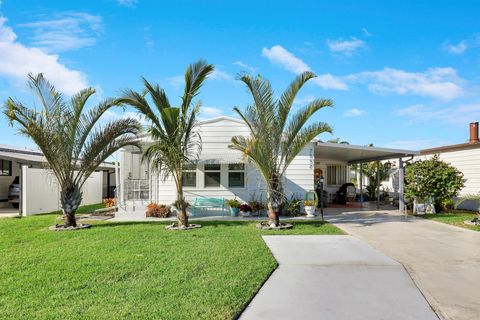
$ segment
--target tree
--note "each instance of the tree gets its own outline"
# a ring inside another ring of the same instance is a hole
[[[253,104],[247,107],[243,113],[235,106],[234,111],[241,117],[250,130],[250,136],[234,136],[230,148],[240,151],[255,165],[266,183],[267,191],[267,202],[270,225],[278,226],[279,222],[278,212],[284,200],[283,187],[283,178],[286,170],[292,161],[309,142],[320,134],[326,132],[331,132],[331,127],[327,123],[317,122],[307,125],[308,120],[320,109],[332,105],[332,101],[327,99],[316,99],[295,113],[291,114],[291,108],[297,93],[306,82],[316,76],[310,72],[304,72],[297,77],[282,94],[277,100],[269,81],[259,76],[254,78],[249,75],[244,75],[239,78],[247,87],[253,98]]]
[[[143,78],[143,82],[145,89],[144,93],[139,93],[132,90],[125,90],[124,95],[121,99],[122,103],[130,105],[143,114],[150,124],[147,130],[154,143],[146,149],[142,158],[149,161],[152,171],[160,173],[164,180],[172,177],[176,185],[177,199],[175,205],[179,211],[177,216],[180,227],[188,227],[187,208],[188,204],[184,198],[182,177],[184,166],[195,162],[201,149],[201,139],[197,124],[197,118],[201,103],[193,104],[192,99],[199,94],[199,90],[209,74],[214,70],[213,65],[208,64],[201,60],[187,67],[185,75],[185,86],[180,108],[171,106],[165,91],[157,85],[153,85]],[[149,95],[154,105],[150,105],[145,96]]]
[[[388,179],[389,175],[389,170],[386,165],[380,162],[380,166],[377,166],[377,162],[368,162],[358,166],[364,176],[368,178],[368,184],[366,187],[367,190],[371,199],[376,199],[377,195],[377,186],[378,188],[377,179],[377,172],[379,171],[380,176],[379,179],[380,184],[384,181]]]
[[[3,109],[3,113],[7,116],[11,125],[17,124],[19,133],[31,138],[38,146],[47,160],[49,169],[53,172],[59,185],[61,206],[65,215],[65,227],[76,227],[76,219],[75,214],[82,201],[82,188],[88,178],[97,168],[104,161],[115,152],[126,145],[135,145],[136,136],[139,132],[140,126],[136,120],[128,118],[112,121],[104,125],[100,125],[99,121],[104,113],[112,107],[118,105],[118,101],[114,99],[107,99],[86,111],[87,100],[95,93],[95,88],[86,88],[77,93],[67,102],[63,95],[40,74],[35,75],[29,74],[29,86],[38,98],[41,104],[41,109],[27,107],[20,102],[9,98]]]
[[[462,172],[445,162],[440,160],[438,155],[434,155],[431,159],[418,161],[406,166],[405,173],[405,197],[411,201],[415,198],[424,201],[429,198],[433,198],[436,209],[440,208],[442,204],[457,196],[459,191],[464,187],[465,180]]]
[[[328,140],[327,142],[330,143],[345,144],[349,144],[349,142],[341,139],[340,137],[336,137],[338,138],[333,138]]]

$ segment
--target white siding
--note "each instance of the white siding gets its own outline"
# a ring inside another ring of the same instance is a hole
[[[294,195],[297,197],[304,198],[306,192],[314,189],[314,143],[309,143],[295,158],[287,169],[286,171],[285,192],[287,197]]]
[[[22,193],[24,206],[22,209],[23,215],[27,215],[50,212],[60,210],[59,191],[57,183],[55,178],[48,170],[24,167],[24,172],[22,184]],[[102,172],[94,172],[89,178],[82,190],[83,194],[83,198],[82,205],[86,205],[100,203],[102,200]]]
[[[232,198],[236,197],[242,201],[250,201],[252,197],[265,199],[265,183],[253,164],[246,164],[246,179],[244,188],[228,188],[228,164],[221,164],[221,186],[213,188],[204,188],[204,181],[203,164],[199,164],[197,171],[197,187],[193,188],[185,187],[184,191],[187,201],[192,201],[198,197]],[[233,136],[242,135],[250,135],[247,127],[235,119],[221,118],[217,120],[201,123],[200,132],[202,139],[202,152],[207,155],[233,155],[237,152],[228,148]],[[314,158],[314,144],[309,144],[293,161],[287,170],[285,180],[285,190],[288,197],[293,193],[302,198],[307,190],[312,190],[314,186],[313,172]],[[170,204],[176,200],[176,191],[174,181],[170,179],[163,181],[152,176],[152,191],[151,200],[159,203]],[[136,173],[139,162],[133,159],[130,153],[124,151],[124,155],[121,159],[122,172],[125,180],[128,176],[128,172]]]
[[[472,194],[476,194],[480,192],[480,148],[474,148],[476,149],[463,150],[447,152],[443,152],[439,154],[441,160],[446,162],[457,168],[459,170],[464,174],[464,178],[467,179],[465,186],[461,191],[459,195]],[[416,159],[427,159],[432,157],[434,155],[426,155],[420,156]]]

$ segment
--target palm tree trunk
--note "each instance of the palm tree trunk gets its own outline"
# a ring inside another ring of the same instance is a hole
[[[279,226],[280,222],[279,221],[279,209],[278,194],[278,190],[274,190],[271,188],[269,188],[267,196],[267,206],[268,212],[269,222],[268,222],[270,226]]]
[[[183,186],[181,182],[182,181],[177,181],[177,203],[179,211],[178,210],[177,216],[179,227],[188,227],[188,217],[186,209],[186,204],[183,193]]]
[[[60,198],[62,208],[65,215],[65,227],[77,227],[75,214],[81,203],[82,199],[82,193],[79,188],[75,185],[68,185],[70,186],[63,187],[61,191],[61,200]]]

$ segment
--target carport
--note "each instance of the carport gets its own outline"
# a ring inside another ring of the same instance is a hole
[[[26,215],[36,213],[48,212],[60,209],[57,191],[55,179],[46,169],[47,165],[46,159],[41,152],[34,150],[20,147],[5,145],[0,145],[0,163],[8,163],[10,170],[0,177],[0,198],[3,202],[0,212],[1,216],[22,215]],[[86,193],[84,195],[85,204],[91,204],[101,202],[106,190],[108,195],[110,189],[115,180],[110,178],[114,171],[114,164],[105,163],[97,169],[103,172],[96,172],[92,175],[90,184],[86,188]],[[19,208],[17,209],[8,204],[7,194],[9,186],[17,175],[19,178],[20,189],[19,200]]]
[[[405,213],[404,188],[404,163],[420,153],[418,151],[384,148],[369,146],[363,146],[316,141],[314,153],[315,163],[325,161],[333,161],[349,165],[361,164],[375,161],[378,166],[381,161],[394,160],[398,159],[399,179],[399,212]],[[380,201],[380,190],[379,172],[377,169],[377,207],[379,207]],[[361,169],[360,171],[360,187],[361,199],[363,199],[363,177]]]

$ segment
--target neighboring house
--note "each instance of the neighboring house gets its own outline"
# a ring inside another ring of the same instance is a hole
[[[18,213],[24,216],[39,213],[51,212],[60,209],[59,193],[55,178],[51,172],[46,169],[46,161],[42,153],[35,150],[5,145],[0,145],[0,213]],[[104,163],[89,179],[83,190],[83,200],[82,205],[93,204],[102,202],[103,197],[114,197],[112,192],[115,187],[115,176],[114,165]],[[16,191],[20,190],[13,198],[10,191],[10,202],[9,199],[9,187],[14,181],[18,176],[18,184],[16,184]]]
[[[242,201],[265,199],[265,186],[262,178],[254,165],[245,160],[241,153],[228,148],[232,137],[238,135],[249,135],[249,130],[242,121],[228,117],[221,117],[203,121],[199,123],[202,140],[202,150],[198,162],[187,170],[184,174],[184,187],[186,200],[192,202],[198,197],[237,198]],[[314,189],[314,174],[323,174],[326,189],[331,200],[340,186],[345,183],[350,181],[350,174],[349,165],[362,162],[409,157],[418,153],[413,151],[389,149],[322,142],[314,140],[305,147],[289,166],[286,173],[284,183],[285,197],[295,196],[303,199],[306,192]],[[120,163],[120,204],[131,210],[138,208],[142,210],[147,203],[151,201],[164,204],[172,204],[176,199],[175,185],[172,179],[162,180],[161,175],[151,172],[148,163],[142,161],[142,152],[134,147],[128,147],[121,150]],[[142,143],[146,148],[151,142],[148,136],[143,136]]]
[[[469,133],[470,133],[468,142],[421,150],[419,156],[415,158],[424,160],[432,157],[433,155],[438,154],[440,159],[450,164],[455,167],[463,173],[466,180],[464,188],[460,192],[460,196],[468,194],[476,194],[480,193],[480,152],[479,129],[479,122],[474,122],[469,124]],[[476,210],[476,206],[472,203],[467,202],[462,206],[472,210]]]

